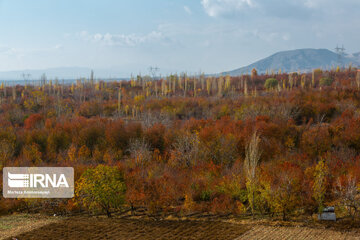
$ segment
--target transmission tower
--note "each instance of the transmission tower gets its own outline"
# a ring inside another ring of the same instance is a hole
[[[31,76],[31,74],[27,73],[28,74],[22,73],[22,75],[24,82],[25,86],[27,86],[27,82],[30,80]]]
[[[154,67],[150,66],[149,69],[150,74],[152,75],[153,79],[155,79],[156,75],[156,74],[160,69],[158,67]]]
[[[337,55],[338,58],[337,61],[338,66],[343,67],[343,57],[345,53],[346,48],[345,50],[344,45],[341,46],[343,47],[339,47],[338,44],[336,48],[335,48]]]

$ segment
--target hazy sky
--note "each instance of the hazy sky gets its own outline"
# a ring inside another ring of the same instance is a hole
[[[141,72],[146,73],[149,66],[157,66],[164,72],[186,71],[190,73],[201,71],[211,73],[234,69],[251,63],[278,51],[300,48],[326,48],[333,50],[337,43],[344,44],[349,53],[360,51],[360,0],[145,0],[0,0],[0,70],[40,69],[71,66],[97,68],[117,68],[125,75]]]

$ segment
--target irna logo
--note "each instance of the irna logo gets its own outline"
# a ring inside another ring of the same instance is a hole
[[[74,170],[70,167],[5,167],[3,170],[3,196],[6,198],[72,198],[74,195]]]
[[[50,186],[55,188],[62,187],[69,187],[69,185],[64,174],[60,174],[60,176],[56,176],[58,175],[53,173],[51,177],[49,174],[13,174],[9,172],[8,173],[8,186],[12,188],[35,188],[40,187],[47,188]]]

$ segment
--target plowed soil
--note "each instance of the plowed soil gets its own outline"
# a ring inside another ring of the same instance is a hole
[[[137,239],[149,240],[158,239],[170,240],[171,239],[193,239],[191,240],[204,239],[225,240],[237,238],[249,229],[247,226],[222,222],[202,221],[163,221],[143,220],[121,219],[91,218],[79,217],[75,218],[71,218],[47,225],[32,231],[14,236],[19,240],[34,239],[34,240],[51,239],[67,239],[72,240],[89,239],[93,240],[114,239],[126,240]]]
[[[225,221],[173,220],[161,220],[114,218],[110,219],[103,217],[89,217],[85,216],[64,218],[58,217],[52,217],[30,216],[27,215],[23,216],[12,216],[0,218],[0,226],[4,227],[0,233],[0,239],[16,239],[21,240],[32,239],[36,240],[51,239],[69,239],[74,240],[91,239],[95,240],[108,239],[132,240],[137,239],[145,240],[150,239],[164,239],[168,240],[177,239],[187,239],[191,240],[204,239],[229,240],[233,239],[240,240],[264,239],[268,240],[297,239],[304,239],[355,240],[360,239],[360,229],[356,228],[344,229],[341,230],[331,229],[326,225],[303,226],[263,225],[249,220],[239,222]]]
[[[254,226],[247,232],[243,235],[236,239],[239,240],[251,240],[255,239],[260,240],[260,239],[269,240],[284,240],[282,239],[291,240],[299,240],[297,239],[306,240],[314,240],[312,239],[321,240],[360,240],[360,233],[352,232],[343,232],[335,231],[327,229],[320,229],[304,227],[288,227],[266,226]]]

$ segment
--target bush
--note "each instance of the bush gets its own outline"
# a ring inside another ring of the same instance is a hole
[[[324,77],[320,79],[320,86],[324,87],[327,86],[331,86],[333,82],[333,79],[328,77]]]
[[[84,102],[80,107],[78,112],[79,116],[81,116],[89,118],[96,116],[97,116],[101,115],[103,110],[103,106],[96,102]]]
[[[270,89],[275,89],[278,85],[278,80],[274,78],[270,78],[268,79],[267,79],[264,86],[265,86],[265,88],[269,90]]]
[[[24,125],[25,129],[40,128],[44,122],[43,118],[41,114],[32,114],[24,121]]]

